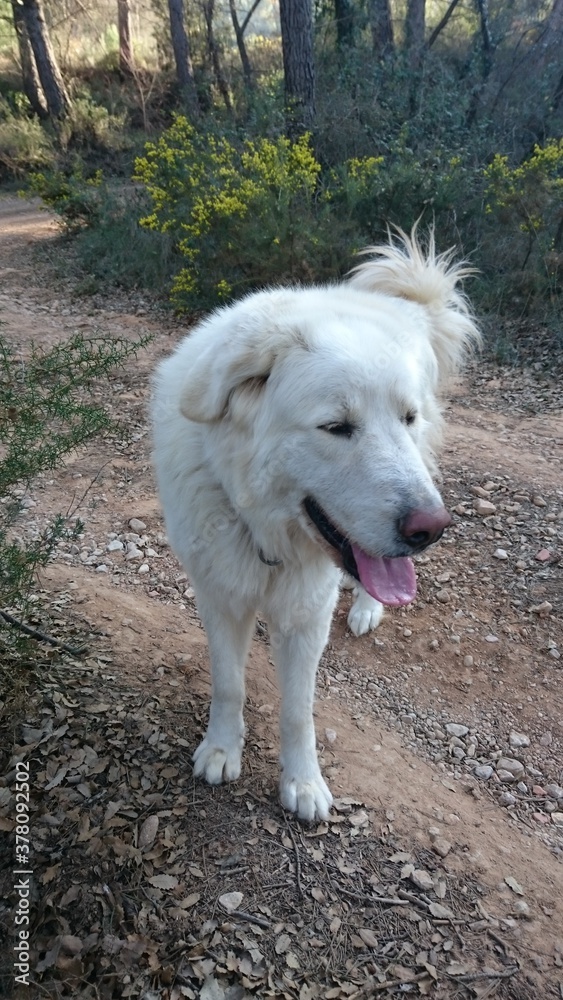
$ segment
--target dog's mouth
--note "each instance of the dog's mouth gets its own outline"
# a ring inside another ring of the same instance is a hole
[[[324,539],[339,554],[342,568],[360,583],[369,594],[381,603],[390,606],[401,606],[412,602],[416,594],[416,578],[412,560],[407,557],[395,557],[371,556],[350,540],[333,524],[318,503],[311,497],[305,497],[304,504],[306,513]]]

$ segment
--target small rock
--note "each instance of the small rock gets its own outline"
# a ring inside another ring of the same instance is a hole
[[[535,560],[542,562],[546,562],[550,560],[552,554],[550,550],[544,548],[539,551],[535,556]]]
[[[546,786],[546,792],[549,797],[556,800],[563,799],[563,787],[559,786],[559,784],[551,783]]]
[[[463,660],[463,666],[467,668],[472,667],[474,664],[474,659],[472,655],[466,655]]]
[[[518,782],[517,787],[518,791],[525,795],[529,794],[528,793],[528,787],[525,782],[522,781]]]
[[[332,729],[327,728],[325,731],[325,738],[328,743],[332,745],[336,742],[337,736],[336,731]]]
[[[219,904],[229,913],[231,913],[238,909],[243,899],[243,893],[234,891],[221,895],[219,898]]]
[[[508,560],[508,553],[503,548],[497,548],[493,554],[493,557],[499,560]]]
[[[444,604],[449,602],[451,598],[451,592],[447,589],[442,589],[436,593],[436,598],[439,602]]]
[[[99,573],[107,573],[108,569],[107,565],[103,564],[100,564],[96,566],[96,570],[95,571]]]
[[[523,900],[518,900],[515,904],[513,908],[513,912],[521,918],[530,918],[530,908],[527,902]]]
[[[134,560],[141,559],[145,558],[143,552],[133,543],[128,543],[127,550],[125,558],[129,561]]]
[[[511,783],[516,780],[516,776],[512,772],[501,768],[496,770],[497,775],[500,781],[504,783]]]
[[[497,507],[491,502],[482,498],[478,498],[474,501],[473,506],[477,514],[482,517],[487,517],[496,513]]]
[[[560,659],[561,655],[559,650],[555,647],[550,647],[548,651],[548,655],[552,658],[558,660]]]
[[[137,574],[145,574],[149,573],[150,569],[149,565],[147,563],[143,563],[139,568],[137,572],[139,573]]]
[[[434,883],[432,877],[426,870],[418,869],[414,869],[409,876],[410,880],[419,888],[424,891],[428,891],[434,889]]]
[[[429,646],[430,649],[435,650],[439,648],[439,643],[438,639],[434,639],[430,641]]]
[[[448,734],[452,736],[460,738],[468,734],[469,730],[468,727],[460,724],[452,723],[448,723],[445,728]]]
[[[537,784],[532,786],[532,793],[534,797],[546,797],[547,793],[546,789],[542,786]]]
[[[545,601],[540,604],[532,606],[530,608],[530,612],[537,614],[541,616],[547,616],[552,610],[552,605],[549,601]]]
[[[108,552],[118,551],[122,551],[124,548],[123,542],[118,539],[112,539],[106,547]]]
[[[551,745],[553,740],[553,736],[551,732],[547,730],[547,732],[543,734],[540,738],[539,742],[542,747],[547,747]]]
[[[524,773],[524,766],[520,761],[513,758],[501,757],[497,763],[497,772],[503,770],[511,773],[516,779],[522,777]]]
[[[532,815],[534,820],[544,825],[550,822],[549,816],[542,812],[534,812]]]
[[[563,827],[563,812],[556,811],[551,813],[551,822],[558,827]]]
[[[434,840],[432,845],[433,849],[440,857],[445,858],[448,854],[452,848],[452,844],[449,841],[442,837],[436,837]]]
[[[517,800],[516,796],[509,792],[501,792],[499,799],[500,804],[507,807],[515,804]]]
[[[133,517],[127,522],[132,531],[137,532],[143,532],[146,528],[146,524],[141,520],[135,517]]]
[[[411,630],[408,628],[404,628],[403,631],[403,636],[406,637],[410,637],[412,634],[412,630]]]
[[[490,643],[495,643],[499,641],[498,637],[492,634],[490,634],[485,637],[485,641],[486,641]]]
[[[547,505],[545,499],[539,495],[534,495],[532,498],[532,502],[535,506],[540,507],[544,507]]]
[[[473,773],[476,778],[480,778],[485,781],[492,776],[493,770],[490,764],[480,764],[475,769]]]
[[[526,747],[530,746],[530,741],[529,737],[525,734],[519,733],[512,731],[509,736],[509,743],[512,748],[517,748]]]

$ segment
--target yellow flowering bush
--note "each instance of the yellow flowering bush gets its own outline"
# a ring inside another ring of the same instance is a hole
[[[151,198],[151,212],[140,221],[144,227],[171,234],[186,263],[173,280],[172,297],[177,309],[208,306],[224,300],[253,286],[289,278],[311,277],[307,269],[315,269],[311,256],[321,268],[319,228],[326,224],[326,211],[318,196],[320,167],[311,148],[309,136],[304,136],[294,143],[286,139],[247,141],[239,148],[226,138],[199,134],[185,117],[178,116],[171,127],[155,142],[146,144],[145,155],[136,161],[134,179],[143,182]]]
[[[526,258],[522,265],[526,263],[535,242],[541,236],[545,251],[554,248],[555,242],[563,237],[563,139],[551,139],[543,147],[536,145],[531,156],[518,166],[510,167],[508,157],[497,154],[485,171],[486,188],[485,193],[485,213],[516,232],[524,234],[527,238]]]

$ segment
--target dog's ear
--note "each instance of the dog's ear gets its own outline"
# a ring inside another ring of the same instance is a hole
[[[429,319],[429,339],[438,363],[438,377],[441,382],[458,370],[465,354],[480,343],[481,336],[474,320],[467,299],[458,285],[463,278],[476,272],[464,262],[453,262],[452,250],[437,256],[433,229],[429,232],[425,247],[418,240],[415,225],[409,237],[399,229],[397,238],[390,236],[389,244],[368,248],[364,252],[371,258],[353,271],[350,281],[357,288],[401,298],[418,303],[426,309]]]
[[[213,337],[213,331],[209,329],[209,342],[195,359],[183,386],[180,403],[181,412],[187,419],[202,423],[215,421],[223,417],[233,397],[242,397],[243,393],[237,393],[238,389],[249,390],[244,393],[247,403],[254,402],[269,377],[277,352],[276,338],[269,336],[267,331],[242,335],[236,330],[232,331],[232,336],[228,339]]]

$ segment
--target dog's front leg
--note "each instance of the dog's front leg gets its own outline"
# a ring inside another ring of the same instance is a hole
[[[271,622],[269,624],[272,652],[277,667],[282,698],[280,727],[281,747],[280,761],[281,765],[280,796],[283,807],[295,813],[303,820],[327,819],[332,802],[332,795],[322,776],[317,759],[313,712],[314,693],[317,665],[327,640],[332,610],[328,616],[324,610],[304,627],[284,631]]]
[[[255,615],[253,611],[236,618],[217,602],[217,597],[203,597],[199,591],[197,597],[198,610],[207,634],[211,664],[212,694],[208,728],[205,736],[193,755],[195,776],[203,777],[210,785],[235,780],[240,776],[244,731],[243,711],[245,696],[244,671],[249,648],[255,625]]]

